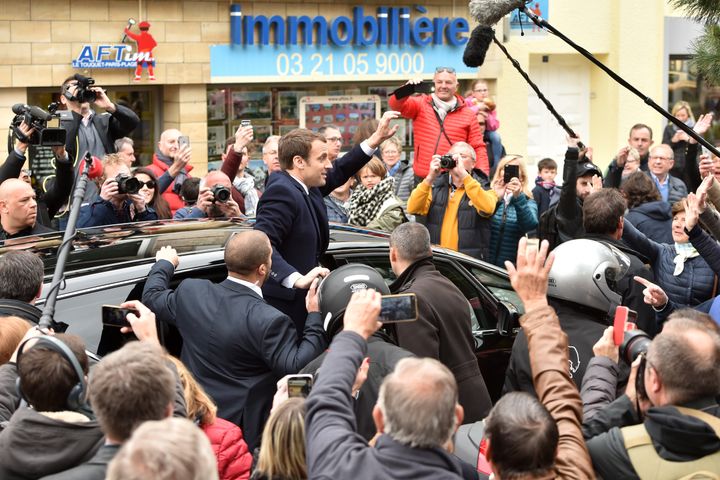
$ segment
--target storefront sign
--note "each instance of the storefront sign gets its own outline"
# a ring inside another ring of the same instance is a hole
[[[77,57],[71,62],[74,68],[84,69],[93,68],[118,69],[135,68],[142,65],[154,64],[153,49],[157,44],[149,31],[151,25],[147,22],[140,22],[140,33],[131,33],[130,28],[137,23],[130,19],[124,31],[122,42],[118,44],[84,45]],[[134,52],[131,45],[124,43],[129,37],[136,43],[138,51]]]
[[[547,35],[546,31],[540,28],[528,18],[528,16],[518,10],[514,10],[509,17],[509,30],[511,35],[519,35],[523,34],[528,35]],[[526,7],[536,15],[546,20],[549,20],[549,0],[538,0],[530,2]]]
[[[231,31],[231,45],[211,46],[211,81],[216,83],[225,82],[267,82],[285,78],[289,81],[296,81],[369,80],[393,80],[432,75],[437,66],[455,67],[459,77],[470,78],[476,76],[478,70],[464,66],[462,56],[470,29],[466,18],[429,18],[425,16],[412,19],[409,7],[378,7],[375,16],[369,16],[363,7],[354,7],[352,17],[340,16],[333,19],[322,17],[243,16],[240,4],[232,4],[230,13]],[[415,12],[422,14],[428,13],[423,6],[415,6]]]

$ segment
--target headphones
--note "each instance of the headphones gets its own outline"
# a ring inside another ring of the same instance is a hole
[[[79,409],[85,405],[85,395],[87,388],[84,373],[80,364],[77,358],[67,345],[60,340],[51,336],[44,336],[40,337],[35,337],[27,340],[20,345],[17,356],[17,364],[19,364],[20,358],[27,343],[32,340],[36,340],[36,343],[30,348],[43,347],[58,353],[71,365],[79,381],[73,386],[68,395],[66,402],[69,409],[75,411]],[[16,389],[18,394],[25,402],[29,403],[22,392],[20,375],[16,380]]]
[[[8,315],[17,316],[37,324],[39,323],[42,313],[40,309],[33,305],[19,300],[9,299],[0,299],[0,315]]]

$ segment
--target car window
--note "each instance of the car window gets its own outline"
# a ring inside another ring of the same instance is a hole
[[[438,270],[459,288],[468,301],[468,307],[471,313],[472,328],[474,331],[484,329],[496,329],[496,321],[490,320],[482,301],[482,296],[478,290],[458,268],[455,264],[434,258],[434,262]],[[349,263],[361,263],[370,266],[379,272],[388,286],[397,278],[392,270],[388,255],[334,255],[337,266]]]
[[[508,278],[504,277],[493,271],[470,265],[464,265],[473,275],[501,301],[512,304],[521,316],[524,312],[524,308],[520,299],[513,289]]]

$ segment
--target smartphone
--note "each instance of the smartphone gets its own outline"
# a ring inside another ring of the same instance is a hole
[[[510,182],[512,178],[518,178],[519,180],[519,166],[517,165],[505,165],[504,170],[504,180],[503,180],[506,184]]]
[[[634,311],[624,306],[618,306],[615,311],[613,335],[614,345],[619,346],[623,343],[625,331],[636,329],[637,312]]]
[[[309,374],[300,374],[296,375],[292,375],[288,376],[287,382],[288,398],[299,397],[307,397],[311,390],[313,382],[313,375]]]
[[[190,140],[189,142],[189,137],[183,135],[178,138],[178,147],[181,148],[185,146],[189,146]]]
[[[381,311],[379,321],[386,323],[407,322],[417,320],[418,315],[417,310],[417,299],[413,292],[408,294],[384,295],[381,299]]]
[[[242,120],[241,123],[241,127],[244,127],[251,126],[251,120]]]
[[[102,325],[120,328],[123,327],[130,327],[130,323],[127,319],[127,315],[132,312],[139,317],[139,313],[137,310],[130,308],[126,308],[110,305],[102,305]]]
[[[418,84],[406,84],[391,92],[392,95],[395,95],[396,99],[401,99],[407,97],[416,93],[421,93],[428,94],[434,92],[434,84],[431,82],[424,81]]]

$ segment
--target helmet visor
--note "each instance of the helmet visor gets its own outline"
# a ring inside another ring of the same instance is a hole
[[[607,245],[616,260],[617,266],[609,266],[606,271],[605,275],[608,281],[615,283],[624,278],[629,270],[631,261],[629,257],[617,248],[611,245]]]

